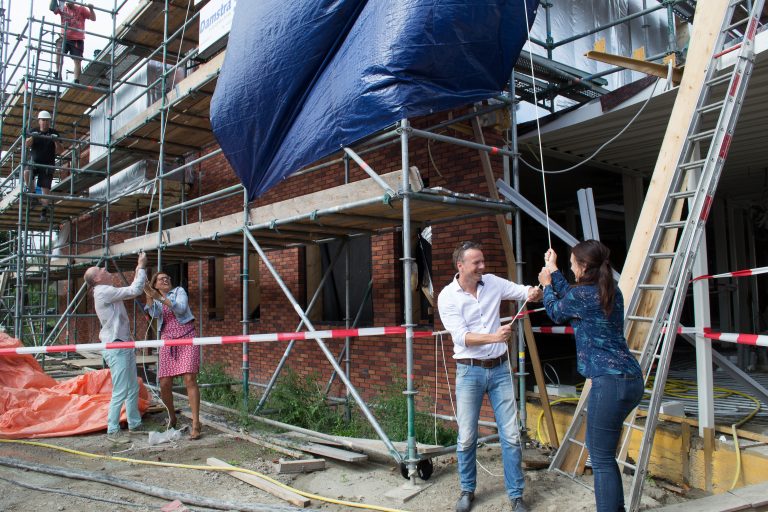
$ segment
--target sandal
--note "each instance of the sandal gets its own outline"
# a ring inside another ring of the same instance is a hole
[[[198,425],[197,426],[193,426],[191,431],[188,437],[191,440],[196,440],[200,438],[201,436],[201,427],[202,426]]]

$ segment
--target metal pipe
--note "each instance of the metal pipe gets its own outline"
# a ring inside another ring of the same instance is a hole
[[[257,412],[263,408],[291,352],[296,340],[292,339],[288,344],[281,359],[275,369],[254,411]],[[346,240],[339,247],[334,255],[330,260],[330,264],[326,270],[313,295],[306,310],[306,315],[310,314],[314,307],[316,302],[320,295],[328,278],[332,273],[333,268],[340,255],[343,248],[348,244]],[[299,323],[296,329],[297,333],[304,325],[303,318]]]
[[[235,185],[192,199],[191,199],[182,204],[172,205],[164,210],[162,214],[167,214],[190,207],[207,204],[215,200],[233,196],[240,193],[243,189],[243,185]],[[159,210],[137,217],[113,226],[113,229],[118,229],[130,227],[146,221],[151,221],[161,214]]]
[[[683,0],[674,0],[671,2],[664,2],[654,6],[620,18],[619,19],[606,24],[567,38],[552,44],[552,49],[559,47],[587,36],[601,31],[645,15],[649,14],[658,10],[666,8],[666,4],[669,3],[672,5],[679,3]]]
[[[526,386],[526,374],[525,370],[526,356],[526,350],[524,328],[524,322],[517,322],[518,378],[518,402],[520,422],[524,429],[527,424],[527,412],[525,396]],[[511,159],[512,183],[514,189],[520,192],[519,159],[517,124],[515,89],[514,69],[511,74],[510,85],[510,90],[513,102],[510,106],[510,136],[511,150],[516,156]],[[522,282],[523,268],[523,259],[521,230],[522,216],[518,208],[514,213],[514,241],[516,257],[516,274],[518,282]],[[509,181],[509,175],[506,180]]]
[[[410,128],[411,134],[429,139],[453,144],[477,150],[484,151],[493,155],[499,154],[509,156],[514,156],[511,152],[498,147],[481,144],[452,137],[429,132],[423,130],[419,130],[414,128]]]
[[[413,192],[409,194],[412,199],[419,201],[441,203],[466,207],[473,207],[478,209],[494,211],[500,213],[512,213],[516,211],[517,207],[504,202],[492,200],[473,200],[435,194],[430,193],[427,189],[417,192]]]
[[[242,335],[249,335],[249,320],[250,316],[249,305],[249,263],[248,240],[243,230],[242,243],[242,267],[241,271],[242,293]],[[242,404],[244,412],[249,410],[249,372],[250,368],[249,351],[249,344],[243,342],[242,347],[242,381],[243,389]],[[248,196],[247,190],[243,188],[243,225],[247,225],[249,221]]]
[[[403,217],[402,226],[403,254],[403,285],[405,322],[406,332],[405,336],[406,346],[406,389],[405,393],[407,404],[407,448],[408,452],[406,462],[410,479],[412,484],[416,484],[416,467],[418,458],[415,435],[415,393],[413,378],[413,326],[413,297],[411,289],[413,259],[411,246],[410,195],[411,189],[409,175],[409,133],[411,128],[407,119],[402,119],[401,124],[401,165],[402,169],[401,188],[404,194],[402,205]]]
[[[373,180],[376,183],[389,194],[391,197],[397,195],[386,182],[357,154],[353,150],[348,147],[344,147],[343,149],[345,153],[351,157]],[[346,166],[348,173],[348,162]]]
[[[160,180],[159,187],[157,226],[157,265],[158,271],[162,270],[163,241],[162,237],[164,225],[163,220],[164,194],[164,180]],[[159,172],[162,176],[165,164],[165,137],[167,118],[167,112],[164,108],[160,108],[160,144],[158,162]],[[162,57],[162,70],[166,71],[167,55],[168,33],[169,0],[165,0],[164,7]],[[161,107],[164,107],[166,103],[166,73],[161,74]]]
[[[24,190],[26,186],[22,170],[27,160],[26,150],[27,126],[29,121],[28,102],[29,86],[30,54],[31,48],[27,45],[25,64],[26,68],[24,80],[21,136],[24,141],[21,147],[21,163],[20,172],[21,190],[18,213],[18,229],[17,233],[19,240],[17,248],[16,277],[16,296],[14,318],[14,337],[23,341],[23,326],[21,315],[24,305],[24,273],[22,267],[24,248],[28,237],[24,236],[27,232],[24,220],[28,220],[28,213],[24,216]],[[32,40],[33,1],[29,4],[29,20],[27,24],[28,36],[28,41]]]
[[[380,438],[385,444],[393,457],[397,463],[403,462],[402,457],[392,443],[360,396],[352,383],[343,372],[324,342],[320,339],[315,339],[316,342],[351,393],[363,413]],[[270,272],[293,307],[296,312],[302,319],[309,330],[314,333],[315,329],[312,323],[299,305],[275,268],[274,268],[259,244],[247,229],[244,232],[258,253],[267,268]]]
[[[344,320],[346,329],[350,329],[350,312],[351,308],[350,299],[350,244],[345,244],[345,316]],[[351,377],[351,360],[349,356],[350,350],[350,337],[346,336],[344,340],[345,368],[345,372],[348,379]],[[351,398],[348,388],[345,394],[345,414],[347,422],[351,422]],[[350,170],[349,159],[345,157],[344,164],[344,183],[348,185],[350,176]],[[361,158],[354,154],[348,154],[357,162]],[[384,190],[388,193],[393,192],[389,186],[383,186]],[[368,174],[373,178],[374,175],[379,176],[370,168],[372,174]],[[362,308],[365,301],[359,306]],[[359,161],[358,165],[363,165]],[[374,178],[375,182],[378,179]]]
[[[367,289],[359,306],[354,320],[350,328],[356,328],[358,325],[366,302],[372,292],[373,280],[370,280]],[[330,391],[332,384],[336,377],[335,369],[331,374],[323,394],[327,395]],[[341,353],[337,359],[339,363],[345,355],[349,353],[350,349],[350,343],[346,343]],[[348,376],[350,371],[349,367],[352,359],[348,356],[344,359],[347,367]],[[345,340],[352,340],[348,336]]]

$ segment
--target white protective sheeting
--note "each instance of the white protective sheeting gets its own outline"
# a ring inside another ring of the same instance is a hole
[[[154,160],[141,160],[116,173],[109,178],[110,198],[114,199],[129,194],[152,194],[155,190],[156,182],[152,181],[157,174],[158,161]],[[103,180],[89,188],[88,194],[90,198],[105,200],[107,196],[107,180]],[[191,182],[194,176],[188,168],[185,172],[180,172],[166,179],[181,181],[183,177],[187,183]],[[166,165],[166,172],[173,167]]]
[[[126,82],[118,87],[113,94],[113,105],[112,110],[115,114],[112,123],[112,135],[117,132],[135,118],[139,116],[162,97],[162,82],[158,80],[162,77],[162,64],[154,61],[150,61],[127,75]],[[109,123],[107,112],[108,101],[104,100],[96,107],[91,115],[90,129],[91,139],[94,144],[90,146],[90,161],[94,161],[107,152],[107,148],[96,144],[107,144]],[[183,70],[177,70],[166,77],[166,92],[185,77]]]
[[[635,49],[645,45],[646,56],[658,55],[666,50],[668,35],[666,9],[661,9],[650,14],[613,27],[608,28],[554,49],[553,60],[591,73],[595,73],[608,69],[613,66],[588,59],[584,54],[593,49],[595,43],[601,39],[606,39],[606,52],[629,57]],[[550,11],[552,37],[555,43],[571,37],[608,24],[613,21],[643,10],[643,2],[649,8],[658,4],[651,0],[574,0],[554,2]],[[644,75],[624,70],[604,77],[608,82],[606,88],[612,90],[643,77]],[[545,10],[541,7],[531,31],[531,36],[542,41],[547,39]],[[547,50],[533,43],[532,48],[534,54],[545,55]],[[561,99],[557,106],[561,108],[570,104],[569,100]]]

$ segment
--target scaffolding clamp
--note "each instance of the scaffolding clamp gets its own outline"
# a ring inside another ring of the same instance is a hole
[[[315,220],[316,222],[319,216],[318,214],[319,210],[315,210],[313,211],[312,211],[309,217],[310,220],[314,222]]]
[[[278,228],[277,230],[277,225],[278,219],[272,219],[274,220],[270,221],[269,229],[275,231],[279,232]]]
[[[191,238],[187,238],[184,243],[185,248],[186,247],[190,247],[191,245]]]
[[[388,193],[385,193],[382,198],[382,203],[389,206],[392,206],[392,195]]]

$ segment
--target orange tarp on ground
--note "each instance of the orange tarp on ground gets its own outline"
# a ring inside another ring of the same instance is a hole
[[[105,430],[112,387],[109,369],[94,371],[59,383],[45,373],[31,354],[30,355],[0,356],[0,438],[35,438],[67,436]],[[149,406],[149,395],[145,386],[140,381],[139,410],[143,414]],[[0,332],[0,348],[20,347],[19,341]],[[121,420],[125,418],[124,408]]]

